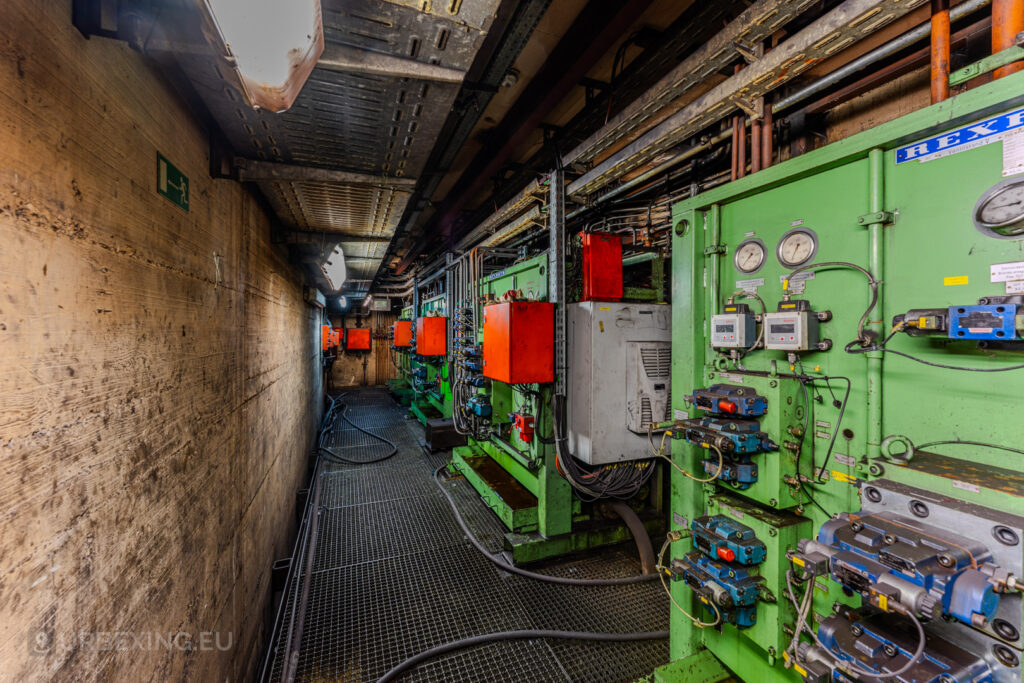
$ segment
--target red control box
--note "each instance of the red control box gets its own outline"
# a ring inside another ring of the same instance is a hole
[[[397,320],[393,326],[393,343],[395,347],[408,348],[412,346],[412,320]]]
[[[321,345],[322,351],[326,351],[331,348],[332,334],[332,328],[328,325],[322,325],[321,328],[322,337],[321,338]]]
[[[488,378],[509,384],[554,382],[554,304],[545,302],[507,302],[484,307],[483,327],[483,375]]]
[[[447,329],[447,318],[438,316],[417,317],[416,324],[416,353],[423,356],[442,356],[446,355]]]
[[[350,351],[369,351],[371,348],[371,331],[367,328],[348,328],[346,336],[346,349]]]
[[[582,301],[620,301],[623,295],[622,241],[620,236],[602,233],[582,233],[582,256],[583,264],[582,287]]]
[[[332,347],[340,347],[343,341],[344,337],[344,328],[336,328],[333,330],[332,343]]]

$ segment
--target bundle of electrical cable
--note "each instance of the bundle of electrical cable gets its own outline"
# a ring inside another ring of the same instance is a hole
[[[567,480],[581,499],[590,502],[609,498],[623,500],[634,497],[648,482],[656,469],[652,460],[634,461],[596,467],[586,465],[568,453],[568,439],[565,427],[566,419],[566,397],[560,394],[555,396],[554,415],[556,462],[559,471]]]
[[[346,403],[340,412],[337,411],[338,401],[346,395],[341,393],[338,397],[328,396],[329,406],[325,414],[318,439],[318,451],[323,457],[334,462],[353,465],[361,465],[378,463],[394,456],[398,451],[397,445],[388,439],[370,431],[353,422],[347,415],[349,407]],[[383,455],[367,460],[358,460],[347,458],[331,448],[324,445],[328,434],[332,432],[336,422],[339,417],[357,430],[369,436],[390,446],[389,451]]]

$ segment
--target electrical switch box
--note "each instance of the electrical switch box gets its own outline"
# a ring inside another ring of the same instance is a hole
[[[509,384],[547,383],[554,381],[554,304],[546,302],[517,301],[489,305],[484,308],[483,319],[483,375],[487,378]]]
[[[422,356],[444,356],[447,351],[446,347],[447,341],[447,318],[439,316],[427,316],[416,318],[416,353]]]
[[[711,316],[711,346],[717,349],[750,348],[756,340],[756,317],[745,304],[733,304],[725,307],[723,313]]]
[[[321,325],[321,347],[322,351],[327,351],[331,348],[332,334],[332,328],[328,325]]]
[[[344,338],[344,328],[336,328],[333,330],[332,337],[331,346],[336,348],[341,346],[342,342]]]
[[[346,336],[346,349],[350,351],[369,351],[371,348],[371,331],[367,328],[348,328]]]
[[[646,304],[582,302],[568,306],[567,354],[571,360],[568,378],[568,448],[575,457],[591,465],[597,465],[651,458],[647,432],[649,424],[669,420],[671,415],[671,307],[665,304]]]
[[[412,345],[412,333],[413,329],[411,320],[397,320],[393,326],[393,345],[398,348],[410,348]]]
[[[621,236],[601,233],[582,233],[582,254],[583,268],[582,301],[619,301],[623,295],[623,269]]]
[[[827,350],[832,346],[829,340],[821,341],[819,335],[819,325],[821,321],[826,321],[832,317],[829,312],[817,313],[811,310],[808,301],[804,300],[781,301],[776,312],[767,313],[764,317],[765,348],[792,352],[801,351]]]

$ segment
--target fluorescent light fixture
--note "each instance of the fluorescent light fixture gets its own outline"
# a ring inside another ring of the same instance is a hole
[[[336,292],[340,290],[344,284],[347,278],[347,270],[343,251],[340,245],[337,245],[327,260],[320,265],[321,272],[332,291]]]
[[[343,309],[347,308],[348,304],[348,302],[346,296],[339,296],[338,299],[338,304],[341,309]]]
[[[291,107],[323,52],[324,42],[320,0],[206,0],[207,6],[223,42],[234,60],[249,102],[254,108],[264,108],[274,112],[282,112]]]

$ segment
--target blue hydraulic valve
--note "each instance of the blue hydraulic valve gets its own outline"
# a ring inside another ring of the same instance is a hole
[[[715,415],[753,418],[765,415],[767,408],[767,400],[749,388],[738,385],[722,384],[716,384],[707,388],[695,390],[689,400],[695,408]]]
[[[692,538],[695,547],[711,557],[730,562],[734,561],[743,565],[755,565],[764,561],[767,551],[765,544],[757,538],[753,529],[724,515],[696,517],[691,523]]]

